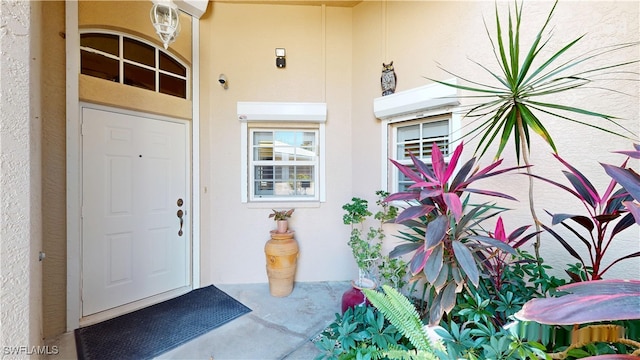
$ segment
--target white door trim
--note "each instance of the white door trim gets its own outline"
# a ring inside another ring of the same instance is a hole
[[[81,220],[82,186],[81,178],[82,172],[81,123],[81,109],[82,105],[79,99],[80,47],[78,12],[78,1],[65,1],[66,65],[66,204],[67,239],[66,330],[71,331],[79,327],[82,315],[81,306],[81,251],[82,225]],[[199,80],[199,19],[193,18],[192,32],[193,45],[192,74],[193,78],[192,91],[193,114],[191,128],[191,180],[190,185],[192,206],[191,211],[192,229],[191,233],[192,265],[192,288],[200,288],[200,168],[199,164],[200,155]]]
[[[74,1],[65,1],[66,65],[66,177],[67,183],[66,189],[67,207],[66,215],[67,225],[67,302],[66,315],[67,331],[71,331],[79,327],[79,323],[81,316],[81,253],[80,240],[82,235],[81,218],[81,158],[79,85],[80,59],[78,21],[78,3]]]
[[[199,34],[199,19],[192,16],[192,67],[191,71],[192,77],[192,120],[191,135],[192,133],[191,146],[192,162],[191,166],[192,170],[191,184],[192,218],[192,285],[194,289],[200,288],[200,248],[201,244],[200,227],[200,125],[200,82],[199,73],[200,69]]]

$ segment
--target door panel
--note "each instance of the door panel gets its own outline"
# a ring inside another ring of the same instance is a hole
[[[186,214],[188,195],[187,138],[188,130],[186,124],[100,110],[84,108],[82,112],[83,168],[82,311],[85,316],[186,286],[190,285],[190,232],[186,215],[183,217],[182,234],[178,235],[181,221],[176,214],[179,209]],[[177,199],[183,199],[184,204],[179,208]]]

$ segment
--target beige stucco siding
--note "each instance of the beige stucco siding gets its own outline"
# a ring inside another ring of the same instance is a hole
[[[40,79],[42,90],[42,173],[43,247],[46,257],[42,264],[45,280],[42,285],[43,299],[43,334],[46,339],[65,331],[66,317],[66,213],[66,122],[65,99],[66,90],[65,81],[65,24],[64,20],[65,6],[63,1],[46,1],[38,3],[42,6],[42,12],[49,15],[42,18],[42,53],[47,55],[41,61],[43,75]]]
[[[26,349],[40,344],[42,337],[42,267],[38,259],[42,244],[40,144],[41,123],[40,92],[39,82],[40,74],[40,10],[30,2],[1,2],[2,30],[0,34],[0,68],[2,76],[0,83],[0,160],[0,283],[0,344],[16,358],[22,358],[27,355],[19,347]]]
[[[495,3],[480,1],[364,1],[353,7],[212,2],[200,21],[200,189],[194,189],[201,197],[200,275],[202,284],[267,282],[263,249],[274,223],[267,217],[272,208],[296,208],[291,224],[301,248],[296,281],[349,280],[358,274],[347,243],[350,229],[342,223],[342,205],[356,195],[374,202],[374,192],[382,187],[385,145],[381,137],[381,122],[373,115],[373,99],[380,96],[380,74],[382,62],[394,61],[400,91],[428,84],[426,77],[447,79],[452,76],[438,68],[438,64],[460,75],[484,81],[491,79],[467,58],[473,58],[496,69],[482,19],[483,15],[492,27]],[[329,110],[326,125],[326,203],[253,204],[241,202],[241,135],[235,107],[238,101],[325,102]],[[44,263],[44,332],[47,338],[64,330],[66,269],[65,198],[64,39],[59,35],[64,29],[64,3],[43,1],[43,10],[51,15],[42,24],[47,62],[43,63],[42,85],[43,99],[42,170],[44,247],[49,257]],[[587,51],[602,45],[640,40],[640,6],[635,2],[560,2],[552,22],[554,35],[548,46],[551,50],[587,32],[578,51]],[[623,159],[610,151],[631,149],[632,141],[557,120],[545,120],[562,156],[589,175],[600,190],[609,182],[598,162],[621,163]],[[171,102],[158,93],[139,99],[140,89],[126,89],[116,84],[97,84],[102,80],[81,78],[82,98],[92,101],[180,117],[189,117],[190,100]],[[581,91],[555,100],[591,108],[620,117],[634,134],[640,134],[639,82],[606,83],[620,92]],[[156,43],[148,18],[149,1],[134,2],[95,12],[87,10],[104,2],[80,1],[81,26],[123,29]],[[499,204],[515,209],[505,219],[507,231],[532,222],[528,210],[526,176],[513,175],[480,183],[478,187],[504,191],[521,200]],[[544,209],[554,212],[582,212],[576,201],[539,182],[535,188],[537,209],[545,221]],[[522,43],[528,43],[548,12],[551,2],[526,1],[524,5]],[[532,161],[536,172],[562,181],[560,169],[544,143],[535,137],[532,141]],[[542,256],[559,269],[573,261],[554,239],[544,236]],[[609,273],[609,277],[640,278],[638,260],[623,262]],[[191,62],[189,30],[184,24],[178,40],[170,49]],[[638,250],[639,232],[634,229],[619,237],[616,248]],[[112,11],[124,9],[124,5],[137,7],[140,15],[123,22]],[[287,49],[287,68],[276,69],[274,51],[278,46]],[[510,144],[504,155],[506,167],[515,165],[515,157]],[[464,159],[471,158],[475,140],[466,140]],[[637,47],[617,56],[621,59],[637,59]],[[223,89],[216,79],[223,72],[228,80],[228,89]],[[5,255],[5,228],[3,223],[2,267],[11,255]],[[17,157],[30,160],[28,150],[21,147]],[[6,185],[22,191],[25,185],[19,182]],[[102,90],[112,93],[109,101],[99,95]],[[3,86],[9,82],[3,62]],[[513,2],[499,2],[501,11]],[[16,91],[26,82],[17,79]],[[29,246],[39,244],[37,235]],[[37,223],[30,231],[38,234]],[[490,155],[480,163],[489,164]],[[37,263],[27,269],[37,271]],[[638,160],[631,165],[639,169]]]
[[[80,74],[79,95],[81,100],[93,103],[173,117],[188,119],[192,119],[192,102],[190,98],[184,99],[116,83]],[[78,20],[80,29],[87,30],[110,30],[140,38],[157,46],[163,46],[155,33],[149,17],[149,12],[153,4],[147,1],[85,1],[78,2]],[[173,55],[177,57],[189,68],[191,64],[192,56],[191,17],[181,12],[180,21],[181,29],[176,41],[170,45],[168,51]]]
[[[494,71],[498,70],[483,23],[484,17],[491,33],[495,33],[494,2],[426,1],[401,1],[377,2],[362,2],[354,8],[354,55],[353,110],[354,146],[353,155],[355,163],[365,163],[366,172],[353,169],[354,192],[372,193],[378,186],[369,175],[380,170],[380,161],[363,150],[364,144],[380,136],[380,124],[371,117],[371,98],[379,96],[377,82],[381,62],[393,60],[398,79],[398,92],[431,83],[425,78],[448,79],[453,76],[438,68],[439,64],[459,76],[483,82],[492,81],[491,77],[469,59],[477,60]],[[549,53],[586,33],[575,50],[567,54],[567,59],[602,46],[640,40],[639,6],[637,2],[583,2],[561,1],[551,22],[553,34],[545,52]],[[555,140],[560,155],[586,174],[602,194],[610,180],[598,162],[620,164],[625,158],[611,151],[632,148],[633,140],[610,135],[572,123],[542,116],[542,120]],[[620,117],[622,123],[631,130],[629,136],[637,138],[640,133],[639,86],[637,74],[640,67],[636,64],[630,68],[637,73],[629,76],[637,81],[603,82],[599,84],[623,93],[597,91],[592,88],[554,97],[552,101],[591,109]],[[500,205],[515,209],[504,216],[508,231],[532,222],[528,207],[528,179],[521,175],[510,175],[482,182],[478,187],[500,190],[519,198],[519,202],[499,201]],[[543,211],[578,213],[585,212],[578,200],[538,181],[534,186],[535,202],[539,217],[548,225],[551,219]],[[561,165],[551,155],[552,149],[536,136],[531,142],[533,172],[564,182]],[[554,3],[526,1],[523,10],[520,42],[528,46]],[[563,275],[564,266],[575,261],[555,240],[546,235],[542,238],[542,256]],[[633,228],[617,237],[610,251],[609,261],[628,253],[640,250],[638,242],[640,234],[637,228]],[[609,272],[608,277],[639,278],[640,261],[636,259],[620,263]],[[607,63],[638,59],[638,46],[600,59]],[[513,145],[509,144],[503,155],[505,167],[516,165]],[[467,138],[463,159],[470,159],[477,141]],[[513,2],[499,2],[500,14],[506,14],[508,5],[513,7]],[[480,164],[489,164],[494,153],[490,151]],[[466,118],[463,123],[468,132],[472,125]],[[606,122],[597,122],[601,126],[611,128]],[[638,169],[637,159],[630,164]],[[472,101],[463,99],[465,105]]]
[[[201,22],[201,37],[209,40],[201,42],[202,64],[201,108],[202,136],[202,240],[201,244],[202,282],[207,283],[251,283],[267,281],[263,248],[275,224],[268,216],[272,208],[295,207],[296,211],[290,224],[300,245],[300,254],[297,281],[343,280],[355,276],[356,270],[347,246],[348,230],[341,223],[341,205],[351,198],[350,166],[351,78],[351,9],[314,6],[255,5],[213,3]],[[237,118],[236,105],[238,101],[321,102],[327,102],[328,112],[326,127],[326,157],[326,202],[309,204],[249,204],[241,202],[240,174],[244,165],[240,161],[240,123]],[[286,49],[287,66],[283,70],[275,67],[275,50],[278,46]],[[216,81],[221,72],[227,76],[229,87],[226,91]]]
[[[137,36],[146,40],[152,42],[161,47],[162,44],[155,32],[155,30],[151,23],[149,14],[153,4],[151,1],[140,1],[82,0],[78,2],[78,24],[80,28],[104,28],[123,31],[129,34]],[[170,44],[169,49],[172,53],[178,55],[190,65],[192,61],[191,44],[192,39],[191,35],[192,31],[191,21],[191,17],[184,13],[180,14],[180,32],[174,43]]]

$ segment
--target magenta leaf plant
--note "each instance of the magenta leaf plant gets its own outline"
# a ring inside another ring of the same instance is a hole
[[[488,247],[483,251],[477,253],[477,257],[481,259],[483,267],[489,276],[495,288],[499,292],[502,288],[504,279],[503,274],[510,262],[513,252],[509,249],[517,249],[539,233],[533,232],[523,236],[530,225],[521,226],[507,235],[504,225],[502,217],[498,217],[494,231],[487,234],[489,235],[470,235],[469,239],[477,240],[493,246]]]
[[[528,174],[535,178],[542,180],[568,192],[580,201],[586,210],[586,214],[549,213],[552,217],[552,226],[560,224],[569,231],[571,237],[580,241],[571,241],[548,226],[542,224],[543,228],[557,240],[567,251],[570,255],[579,261],[586,273],[586,280],[599,280],[607,270],[620,261],[640,256],[640,252],[633,252],[619,258],[612,260],[609,264],[605,264],[605,256],[615,237],[635,223],[633,215],[627,212],[624,204],[632,200],[631,196],[625,188],[616,189],[618,184],[614,177],[603,192],[599,193],[588,179],[579,171],[559,156],[554,155],[568,170],[563,171],[571,186],[565,185],[534,174]],[[575,245],[581,243],[587,248],[589,257],[585,258],[577,251]],[[574,274],[569,274],[576,281],[584,280]]]
[[[640,225],[640,175],[630,168],[626,168],[627,161],[625,161],[622,166],[617,166],[606,164],[601,164],[609,176],[619,183],[631,196],[635,201],[626,201],[622,203],[634,217],[637,224]],[[617,153],[625,154],[636,159],[640,159],[640,144],[634,144],[635,150],[633,151],[617,151]]]
[[[510,244],[487,234],[480,224],[505,210],[489,204],[469,205],[469,194],[475,194],[496,197],[512,200],[516,199],[504,193],[479,189],[472,186],[476,181],[524,168],[525,166],[497,169],[501,164],[501,159],[484,168],[476,167],[476,157],[469,160],[461,166],[458,172],[454,173],[463,150],[463,144],[458,145],[447,164],[438,146],[434,143],[432,147],[431,164],[427,165],[411,153],[412,165],[405,165],[393,160],[390,161],[413,183],[407,190],[389,195],[385,201],[405,201],[408,205],[397,217],[395,222],[406,225],[411,231],[407,232],[400,232],[401,238],[408,241],[399,245],[390,253],[392,257],[413,253],[408,266],[414,281],[424,279],[429,288],[430,303],[429,312],[429,323],[435,324],[456,305],[456,293],[460,293],[468,281],[474,286],[478,286],[482,266],[488,265],[485,261],[497,250],[513,254],[517,253]]]
[[[527,321],[534,321],[542,324],[557,325],[571,325],[605,321],[628,320],[635,320],[640,319],[640,280],[612,280],[594,280],[564,285],[557,288],[557,297],[537,298],[529,300],[515,316],[518,320]]]
[[[638,357],[634,355],[626,354],[609,354],[607,355],[601,355],[591,356],[581,359],[588,360],[637,360]]]

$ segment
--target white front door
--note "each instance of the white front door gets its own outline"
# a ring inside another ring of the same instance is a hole
[[[86,316],[190,285],[190,253],[191,245],[189,213],[188,123],[88,108],[82,109],[82,315]]]

